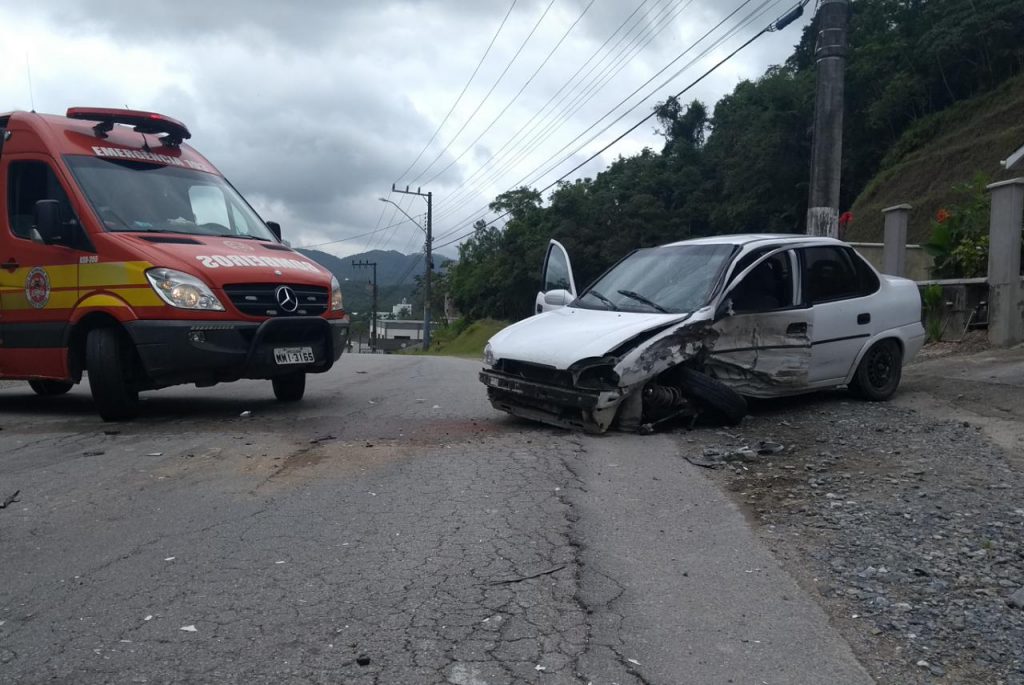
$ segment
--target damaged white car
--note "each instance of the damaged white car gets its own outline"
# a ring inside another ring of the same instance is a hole
[[[919,290],[913,281],[878,274],[854,249],[837,240],[804,236],[766,235],[730,235],[690,240],[632,252],[595,281],[590,287],[577,294],[568,254],[559,242],[551,241],[544,264],[544,290],[537,295],[537,315],[507,327],[491,338],[484,351],[486,367],[479,373],[493,407],[511,414],[558,426],[590,432],[645,430],[662,422],[703,413],[734,424],[746,414],[746,397],[772,398],[845,385],[865,400],[888,400],[900,384],[902,366],[918,352],[924,341]]]

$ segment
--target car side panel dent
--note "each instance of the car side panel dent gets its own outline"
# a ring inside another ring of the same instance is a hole
[[[760,314],[729,316],[715,323],[715,328],[719,335],[716,345],[709,348],[705,362],[717,378],[740,394],[758,397],[776,397],[800,392],[807,384],[812,352],[812,322],[806,313],[783,311]],[[794,327],[794,319],[798,316],[803,319]]]

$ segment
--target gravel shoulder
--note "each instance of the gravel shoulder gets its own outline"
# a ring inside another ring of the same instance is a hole
[[[739,429],[679,432],[682,455],[697,463],[744,509],[759,535],[803,588],[816,597],[878,683],[1024,683],[1024,479],[1020,446],[1024,440],[1024,348],[929,359],[907,369],[903,386],[895,401],[878,404],[859,402],[838,391],[756,405]]]

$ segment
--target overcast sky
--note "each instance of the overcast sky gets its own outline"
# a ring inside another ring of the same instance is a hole
[[[413,252],[421,248],[423,234],[399,212],[376,198],[389,197],[422,222],[424,200],[389,193],[392,182],[434,192],[434,240],[438,246],[467,232],[475,218],[493,218],[485,208],[495,195],[523,182],[541,189],[577,165],[649,113],[654,103],[682,89],[738,45],[796,4],[794,0],[477,0],[317,0],[287,3],[264,0],[153,0],[129,4],[116,0],[50,0],[0,5],[0,24],[8,29],[0,49],[0,110],[28,109],[61,114],[70,106],[119,106],[161,112],[184,121],[194,134],[190,142],[225,174],[267,220],[278,220],[294,246],[350,239],[321,247],[341,256],[375,248]],[[789,56],[809,13],[781,32],[764,35],[683,97],[713,103],[742,79],[754,79]],[[567,178],[593,176],[617,156],[661,145],[651,121]],[[619,107],[619,103],[689,48],[687,53]],[[723,25],[694,47],[695,42],[724,20]]]

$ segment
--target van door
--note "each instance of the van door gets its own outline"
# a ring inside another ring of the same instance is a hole
[[[810,365],[812,309],[801,303],[799,296],[798,262],[793,251],[768,248],[762,252],[749,254],[740,261],[734,271],[738,278],[729,286],[727,297],[730,314],[724,314],[712,327],[718,333],[706,362],[718,378],[741,394],[757,397],[769,397],[797,393],[806,387]]]
[[[542,288],[536,297],[535,313],[540,313],[559,308],[566,305],[576,298],[577,294],[570,260],[566,250],[557,240],[550,240],[542,271]]]
[[[0,228],[0,305],[4,315],[3,343],[0,349],[0,366],[8,376],[64,379],[70,377],[65,346],[68,320],[78,300],[78,264],[88,253],[71,245],[84,235],[80,222],[57,172],[49,160],[40,156],[19,155],[4,157],[0,170],[0,184],[6,193]],[[61,238],[58,242],[46,245],[36,228],[39,201],[56,200]]]

